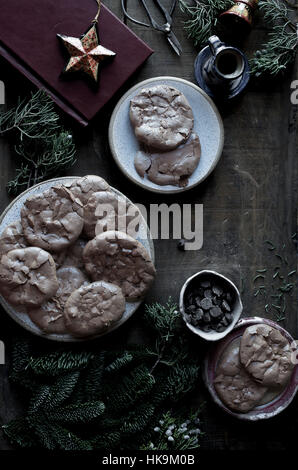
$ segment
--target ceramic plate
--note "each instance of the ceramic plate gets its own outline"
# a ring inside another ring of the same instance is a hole
[[[6,209],[2,214],[0,218],[0,235],[6,227],[6,226],[20,218],[20,212],[24,202],[30,195],[42,192],[55,184],[61,184],[75,180],[79,177],[65,177],[52,179],[36,185],[19,195]],[[0,294],[0,303],[8,314],[20,325],[24,328],[37,335],[54,341],[73,342],[89,341],[92,337],[84,338],[76,338],[67,334],[46,334],[35,325],[24,311],[15,308],[6,302],[4,298]],[[148,227],[144,219],[141,219],[139,231],[137,239],[142,243],[149,253],[152,260],[154,263],[154,248]],[[125,311],[121,319],[105,332],[93,337],[96,338],[104,335],[116,329],[124,323],[130,318],[140,305],[141,301],[135,302],[127,302]],[[111,188],[115,193],[124,197],[130,202],[124,195],[114,188]]]
[[[218,361],[227,346],[233,341],[242,336],[244,331],[247,327],[255,324],[264,323],[279,330],[290,342],[294,344],[294,340],[289,333],[276,323],[270,320],[257,317],[253,317],[240,320],[232,332],[217,344],[210,348],[204,361],[203,372],[203,377],[205,384],[209,391],[215,403],[227,413],[239,419],[249,421],[256,421],[270,418],[277,415],[287,407],[292,401],[298,389],[298,364],[294,368],[290,380],[283,390],[270,399],[267,403],[260,405],[247,413],[237,413],[229,409],[225,405],[220,399],[214,387],[214,379]]]
[[[148,190],[159,193],[176,193],[185,191],[190,189],[202,182],[215,168],[220,158],[222,152],[224,140],[224,133],[222,121],[218,111],[215,105],[209,96],[202,90],[192,83],[185,80],[173,77],[158,77],[141,82],[129,90],[120,100],[116,106],[112,115],[109,128],[109,141],[112,154],[121,171],[132,181],[142,187]],[[139,175],[135,169],[134,164],[134,158],[139,148],[139,144],[135,136],[129,117],[129,113],[130,101],[141,89],[160,84],[170,85],[176,88],[184,94],[192,108],[194,115],[194,131],[198,134],[201,144],[201,157],[198,165],[196,169],[189,179],[188,185],[182,188],[170,185],[162,186],[158,185]]]

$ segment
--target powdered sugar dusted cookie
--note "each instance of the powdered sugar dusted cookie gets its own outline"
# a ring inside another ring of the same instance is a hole
[[[185,142],[188,138],[193,128],[194,119],[191,107],[183,94],[173,87],[166,85],[158,85],[143,89],[131,100],[130,109],[130,117],[135,133],[137,139],[148,146],[161,150],[170,150]]]
[[[293,371],[294,364],[291,360],[292,351],[288,340],[282,334],[279,330],[268,325],[264,324],[257,324],[249,327],[245,330],[241,340],[240,351],[240,359],[242,364],[245,368],[252,376],[256,380],[265,386],[272,387],[276,387],[286,385]]]
[[[73,292],[68,299],[65,305],[64,312],[67,329],[74,336],[81,337],[90,336],[101,333],[107,329],[121,318],[125,310],[125,300],[121,290],[118,286],[104,281],[98,281],[81,287]]]
[[[96,175],[87,175],[83,177],[78,178],[74,181],[70,183],[64,183],[64,186],[68,188],[72,192],[74,196],[80,200],[83,205],[85,205],[90,197],[91,197],[93,193],[101,191],[106,191],[110,189],[109,184],[102,178]]]
[[[135,300],[141,298],[147,291],[150,287],[154,279],[156,272],[150,257],[147,251],[141,243],[128,235],[124,233],[116,231],[109,231],[97,236],[86,245],[83,255],[86,271],[91,277],[93,281],[102,280],[113,283],[121,287],[123,293],[127,300]]]
[[[128,202],[125,198],[118,195],[111,191],[107,191],[103,192],[97,192],[92,195],[84,207],[84,232],[88,238],[92,239],[97,235],[109,230],[116,230],[128,233],[132,236],[136,236],[137,232],[134,227],[138,226],[140,215],[138,208]],[[129,229],[131,222],[136,218],[136,225],[135,223],[130,231]]]
[[[2,233],[0,237],[0,256],[14,249],[23,248],[27,247],[27,242],[24,236],[23,231],[22,225],[20,220],[17,220],[6,227]]]
[[[259,404],[266,392],[267,388],[257,383],[246,371],[240,362],[239,355],[239,345],[236,346],[230,345],[226,349],[221,357],[219,364],[217,367],[214,383],[215,388],[218,395],[224,404],[230,409],[238,412],[245,413],[249,411]]]
[[[58,289],[58,285],[54,260],[48,252],[36,247],[30,247],[12,250],[2,256],[0,266],[0,292],[10,304],[28,307],[34,307],[39,306],[54,295]]]
[[[67,331],[64,319],[64,307],[67,300],[72,292],[83,285],[89,284],[87,277],[79,269],[72,267],[62,267],[57,272],[57,277],[59,285],[57,292],[54,296],[40,307],[35,309],[28,309],[28,314],[32,321],[42,330],[47,333],[63,334],[67,333]]]
[[[41,193],[30,196],[25,202],[21,212],[21,216],[24,235],[30,245],[39,247],[52,252],[58,252],[62,251],[73,243],[80,236],[83,226],[83,207],[80,201],[74,197],[71,191],[62,186],[55,186]]]

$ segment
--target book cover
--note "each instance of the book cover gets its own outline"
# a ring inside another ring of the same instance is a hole
[[[60,75],[67,61],[57,37],[57,33],[75,37],[80,37],[89,27],[97,11],[97,3],[93,0],[28,0],[21,2],[17,0],[0,0],[0,54],[21,72],[39,87],[44,87],[58,105],[82,124],[86,125],[145,60],[154,52],[109,10],[102,4],[98,25],[99,38],[103,46],[115,52],[116,56],[112,62],[102,65],[99,85],[97,89],[93,88],[85,79],[78,77],[71,79],[65,79]]]

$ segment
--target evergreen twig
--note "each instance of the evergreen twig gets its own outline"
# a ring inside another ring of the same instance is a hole
[[[58,114],[55,112],[53,103],[49,97],[44,91],[40,90],[30,96],[32,97],[28,100],[19,100],[15,107],[7,111],[0,111],[0,136],[14,134],[15,150],[19,158],[19,162],[14,179],[7,184],[7,189],[9,193],[15,195],[27,188],[51,177],[59,175],[75,163],[75,146],[71,134],[63,129],[60,124]]]

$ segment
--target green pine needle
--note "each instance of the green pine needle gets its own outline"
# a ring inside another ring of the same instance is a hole
[[[110,348],[92,352],[76,348],[44,353],[34,353],[27,342],[17,340],[12,354],[13,358],[11,372],[13,382],[27,391],[26,397],[28,405],[26,415],[6,424],[2,428],[5,435],[14,445],[23,448],[41,448],[51,450],[86,450],[139,449],[152,439],[156,422],[173,407],[178,407],[177,403],[186,404],[186,395],[196,389],[199,375],[199,355],[194,353],[176,305],[170,300],[166,305],[156,304],[147,307],[144,318],[152,330],[152,336],[147,346],[133,345],[118,349]],[[187,442],[183,440],[177,448],[182,449],[198,447],[198,440],[191,439]],[[159,449],[165,448],[161,441]]]
[[[42,89],[31,95],[29,100],[19,100],[17,105],[13,108],[7,111],[0,111],[0,136],[13,134],[15,145],[15,150],[18,156],[18,163],[14,179],[7,184],[7,189],[10,194],[15,195],[33,185],[52,177],[60,175],[74,164],[75,160],[75,146],[73,142],[72,135],[61,127],[58,114],[55,111],[53,102]]]

